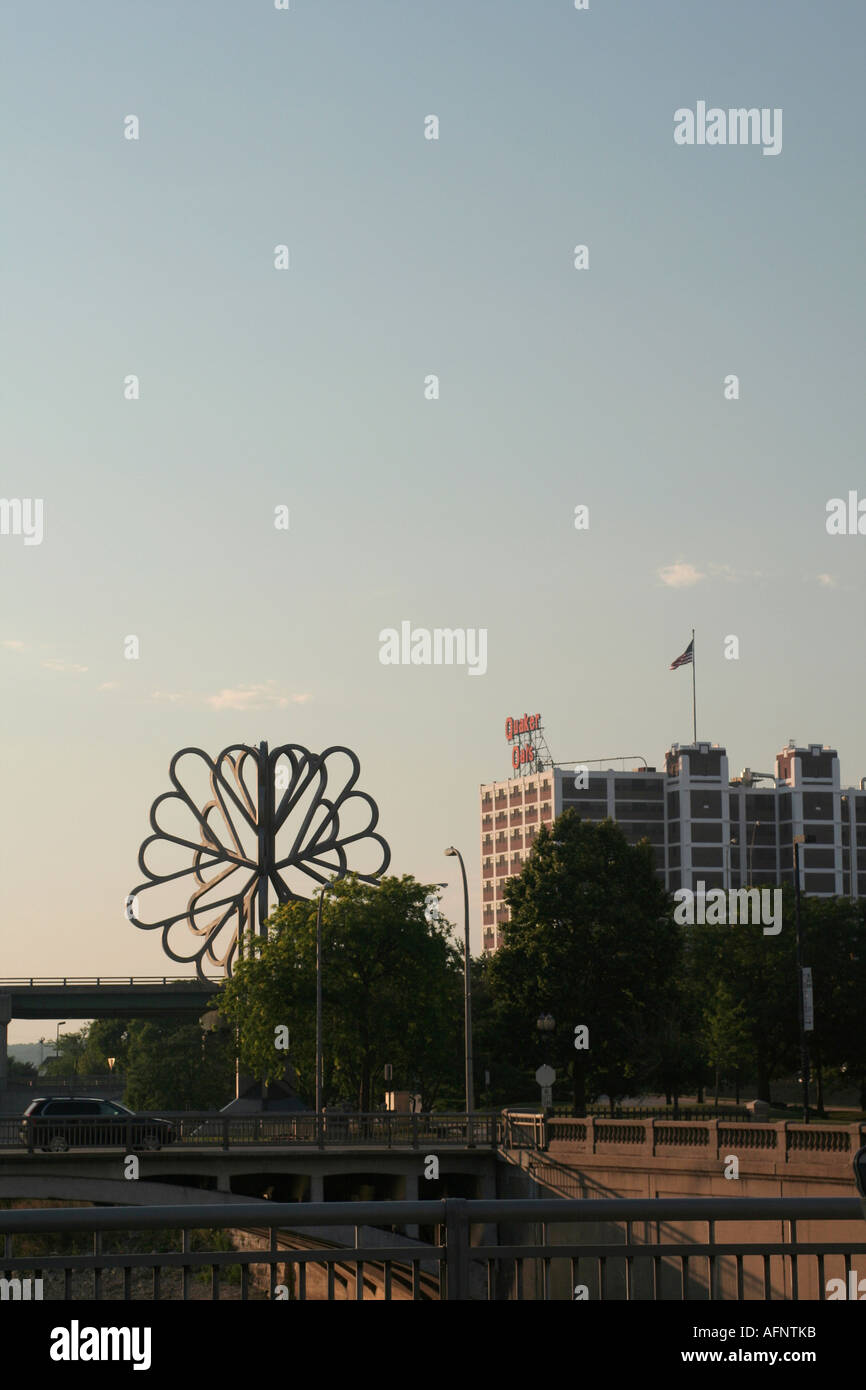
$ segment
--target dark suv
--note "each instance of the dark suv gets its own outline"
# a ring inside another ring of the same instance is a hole
[[[62,1153],[72,1147],[95,1146],[118,1146],[157,1150],[174,1138],[174,1127],[166,1120],[138,1115],[116,1102],[91,1098],[47,1097],[34,1100],[27,1108],[21,1122],[20,1139],[30,1147]]]

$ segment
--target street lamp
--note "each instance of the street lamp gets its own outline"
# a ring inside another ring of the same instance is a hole
[[[736,837],[731,836],[727,845],[722,845],[723,855],[724,872],[723,876],[726,880],[725,887],[729,891],[732,886],[731,847],[737,847],[738,841]]]
[[[324,894],[331,885],[325,882],[319,891],[316,924],[316,1043],[315,1066],[315,1102],[317,1121],[317,1138],[321,1140],[322,1110],[322,1083],[323,1077],[322,1054],[322,915]]]
[[[803,1096],[803,1124],[809,1124],[809,1060],[805,1021],[804,976],[802,957],[801,902],[799,850],[800,844],[814,843],[815,837],[803,834],[794,837],[793,846],[794,884],[795,888],[796,954],[798,989],[798,1012],[800,1043]]]
[[[59,1045],[59,1037],[60,1029],[64,1026],[66,1026],[67,1021],[64,1020],[57,1023],[56,1034],[56,1042],[55,1051],[57,1059],[60,1060]]]
[[[444,852],[447,857],[458,857],[462,875],[464,894],[464,1024],[465,1046],[465,1091],[468,1137],[470,1145],[472,1143],[471,1116],[474,1108],[473,1091],[472,1038],[471,1003],[471,992],[469,926],[469,906],[468,885],[464,861],[461,852],[451,845]]]

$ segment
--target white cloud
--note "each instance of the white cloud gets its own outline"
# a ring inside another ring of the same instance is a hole
[[[289,703],[289,698],[276,690],[274,680],[263,683],[244,685],[233,688],[224,688],[216,694],[206,697],[206,703],[215,710],[249,711],[276,707],[285,708]],[[292,695],[292,702],[303,703],[310,695]]]
[[[16,640],[4,640],[1,645],[5,648],[18,651],[23,650],[25,646],[24,642]]]
[[[675,564],[664,567],[658,571],[659,579],[668,587],[676,588],[689,587],[701,581],[705,576],[689,563],[679,562]]]
[[[837,587],[837,581],[834,576],[827,573],[822,573],[817,575],[817,581],[822,587],[831,588]]]
[[[120,683],[116,681],[107,681],[99,684],[97,688],[100,691],[107,691],[117,689]]]
[[[56,671],[70,673],[82,673],[88,670],[87,666],[74,663],[70,663],[57,659],[49,659],[41,663],[44,668]]]

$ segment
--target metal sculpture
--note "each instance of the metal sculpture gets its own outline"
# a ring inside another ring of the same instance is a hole
[[[214,759],[198,748],[184,748],[173,756],[168,774],[175,790],[163,793],[151,804],[150,821],[153,832],[141,845],[137,862],[147,881],[130,891],[125,914],[134,925],[145,930],[162,930],[163,949],[172,960],[195,964],[198,976],[206,980],[205,961],[231,975],[235,955],[242,957],[244,937],[251,931],[265,937],[271,897],[281,904],[305,896],[294,889],[300,876],[320,885],[353,871],[363,881],[376,882],[390,865],[390,846],[376,830],[379,810],[369,794],[355,790],[361,763],[351,750],[336,745],[317,755],[298,744],[284,744],[270,751],[266,742],[257,746],[231,745]],[[365,872],[350,867],[346,848],[365,841],[378,847],[379,866]],[[160,896],[174,897],[174,885],[184,879],[192,890],[182,911],[160,911]],[[184,866],[164,872],[152,864],[155,854],[182,856]],[[198,945],[184,954],[175,949],[184,924]],[[338,793],[332,800],[325,793],[344,759],[349,759],[348,776],[344,764]],[[138,915],[146,894],[158,909],[155,920],[145,921]],[[366,824],[352,830],[345,824],[360,807],[367,807]],[[170,829],[165,818],[174,814],[177,823]],[[182,759],[198,760],[178,771]],[[197,777],[202,790],[188,789]]]

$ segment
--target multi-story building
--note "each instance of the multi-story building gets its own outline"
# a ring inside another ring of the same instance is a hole
[[[657,872],[670,892],[704,883],[707,889],[778,885],[793,880],[793,838],[804,833],[810,842],[801,845],[802,887],[809,895],[866,897],[866,777],[857,788],[842,789],[837,751],[814,743],[804,748],[789,744],[776,756],[774,774],[753,773],[749,768],[731,780],[725,747],[700,742],[669,748],[663,772],[644,765],[627,772],[587,769],[576,777],[574,769],[548,765],[481,788],[482,918],[484,951],[499,946],[499,928],[509,913],[502,894],[508,878],[518,874],[541,824],[549,824],[571,806],[586,820],[615,819],[631,844],[646,837],[654,849]]]

